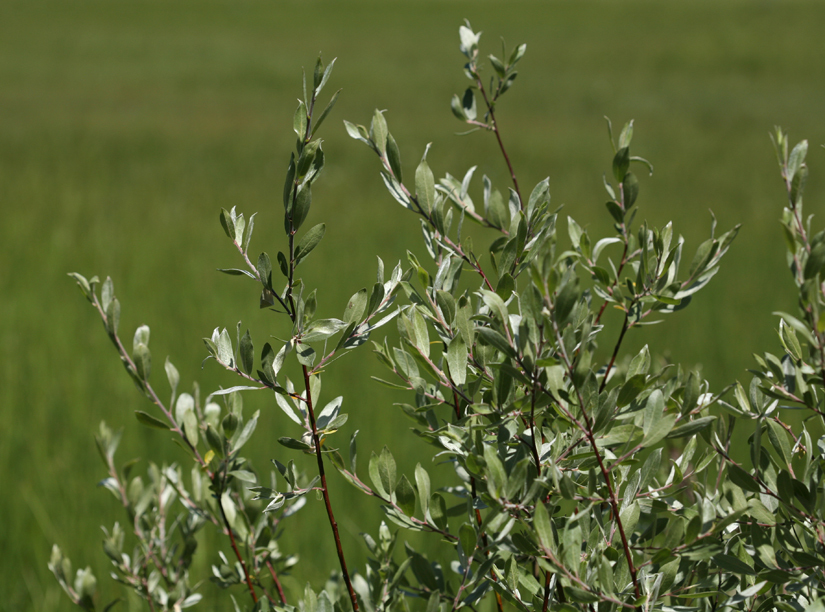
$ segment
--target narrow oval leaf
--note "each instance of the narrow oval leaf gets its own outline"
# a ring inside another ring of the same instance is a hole
[[[295,266],[297,267],[319,243],[323,237],[325,232],[325,224],[321,223],[308,230],[299,242],[295,249]]]
[[[167,424],[155,417],[143,411],[135,411],[135,415],[137,419],[140,423],[149,427],[154,428],[165,430],[171,429]]]
[[[416,170],[415,177],[416,193],[419,205],[424,209],[425,213],[429,215],[432,211],[435,200],[435,187],[434,176],[426,160],[427,150],[425,154]]]
[[[344,311],[343,320],[347,324],[361,321],[367,306],[368,297],[366,288],[363,288],[351,297]]]
[[[396,503],[406,515],[413,516],[415,511],[416,499],[415,492],[411,484],[405,475],[402,475],[395,490]]]
[[[468,349],[461,335],[457,335],[450,343],[447,353],[447,360],[450,376],[457,385],[463,385],[466,381]]]

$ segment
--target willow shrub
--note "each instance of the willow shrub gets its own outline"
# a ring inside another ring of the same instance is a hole
[[[225,536],[231,555],[216,552],[211,579],[231,591],[234,609],[341,611],[492,609],[552,610],[799,610],[823,604],[825,552],[825,437],[814,442],[805,424],[791,427],[783,418],[788,409],[802,409],[814,421],[825,417],[825,231],[814,234],[802,211],[807,143],[791,147],[780,129],[774,138],[787,198],[782,216],[789,266],[800,296],[798,315],[781,314],[778,331],[785,354],[758,356],[752,381],[715,391],[696,373],[671,365],[658,367],[646,347],[633,356],[622,350],[627,331],[683,310],[716,273],[739,228],[710,236],[685,263],[687,247],[670,223],[661,229],[634,223],[639,183],[632,169],[649,170],[651,164],[631,153],[633,122],[611,137],[612,167],[604,183],[615,234],[598,238],[551,206],[547,180],[523,192],[495,121],[498,100],[513,86],[524,44],[504,58],[488,57],[492,75],[482,78],[479,37],[468,25],[459,29],[469,87],[451,103],[459,120],[496,138],[513,183],[497,190],[486,176],[474,181],[474,167],[460,180],[449,175],[436,181],[425,152],[412,177],[403,177],[398,146],[379,110],[368,128],[346,122],[347,132],[376,155],[381,177],[393,199],[418,220],[426,248],[387,274],[379,260],[376,284],[353,293],[340,318],[316,319],[316,290],[307,288],[298,275],[324,237],[324,223],[309,226],[312,187],[326,162],[317,132],[335,103],[337,92],[319,114],[320,97],[333,69],[319,61],[293,119],[298,146],[288,162],[283,194],[285,235],[277,255],[249,256],[255,216],[222,209],[219,220],[241,265],[224,273],[247,276],[260,293],[260,306],[279,313],[272,337],[290,338],[274,345],[237,330],[217,329],[205,342],[209,360],[239,376],[239,385],[202,394],[179,391],[179,374],[168,358],[163,367],[172,395],[153,386],[149,328],[138,328],[129,347],[118,330],[120,306],[111,282],[72,274],[102,321],[129,376],[152,407],[134,412],[141,424],[170,431],[189,459],[173,465],[152,465],[143,477],[114,459],[120,435],[102,424],[96,442],[108,473],[104,484],[123,506],[128,520],[107,530],[104,545],[115,579],[138,594],[153,611],[190,607],[201,600],[190,572],[198,531],[207,527]],[[410,474],[398,474],[391,448],[356,463],[357,440],[340,440],[342,398],[321,400],[321,373],[343,354],[370,341],[389,372],[385,383],[409,392],[404,410],[421,436],[454,468],[453,481],[436,488],[428,475],[429,453]],[[336,576],[318,593],[308,584],[301,601],[287,601],[278,576],[301,572],[295,556],[278,548],[278,536],[309,498],[323,499],[337,551]],[[364,538],[372,557],[364,569],[348,567],[335,517],[346,505],[330,496],[326,479],[334,472],[381,505],[388,519]],[[258,414],[244,414],[241,397],[250,390],[270,391],[284,418],[283,449],[270,473],[255,471],[240,453],[257,433]],[[70,561],[55,546],[50,567],[72,601],[94,610],[96,580],[89,569],[72,574]],[[431,559],[398,542],[406,531],[426,532],[441,544]],[[750,460],[739,465],[729,454],[734,425],[749,434]],[[491,244],[478,248],[461,228],[476,222],[496,234]],[[376,337],[376,330],[394,320],[401,336],[398,347]],[[307,452],[318,460],[314,473],[301,474],[290,456]],[[298,361],[301,377],[292,382],[281,371],[286,360]],[[609,307],[623,316],[602,317]]]

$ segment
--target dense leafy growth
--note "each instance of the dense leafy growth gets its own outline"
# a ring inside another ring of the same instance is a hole
[[[469,88],[450,105],[459,120],[495,136],[513,184],[498,190],[487,176],[474,183],[474,166],[460,180],[448,174],[437,181],[424,153],[412,178],[404,179],[399,148],[381,111],[375,111],[369,128],[346,122],[347,132],[377,154],[381,177],[393,199],[418,218],[427,253],[387,272],[380,260],[375,285],[355,292],[339,318],[316,319],[316,291],[306,289],[297,272],[325,235],[324,223],[304,230],[325,157],[316,132],[331,110],[339,93],[317,114],[316,103],[334,68],[319,61],[293,118],[298,147],[289,160],[283,194],[285,243],[275,257],[248,255],[256,216],[222,209],[219,220],[243,264],[221,272],[250,277],[260,290],[260,306],[282,314],[281,343],[257,345],[248,331],[217,329],[205,341],[209,359],[240,377],[240,385],[208,394],[179,392],[179,373],[167,358],[164,369],[172,391],[164,400],[152,385],[148,327],[138,327],[129,351],[118,331],[120,307],[111,282],[72,274],[99,315],[130,377],[157,410],[135,412],[142,424],[171,431],[191,460],[191,467],[151,465],[145,478],[114,462],[120,434],[102,425],[96,440],[108,474],[104,484],[124,507],[132,535],[127,548],[125,530],[118,524],[107,530],[103,549],[113,563],[113,576],[146,600],[151,611],[195,606],[201,598],[189,574],[199,530],[210,525],[227,537],[235,557],[215,559],[212,581],[234,590],[234,609],[439,611],[481,606],[530,610],[782,610],[790,612],[819,605],[825,589],[825,437],[814,443],[807,423],[825,416],[825,283],[825,231],[814,234],[802,213],[807,143],[791,147],[780,129],[773,136],[788,197],[782,220],[791,272],[799,289],[799,314],[778,313],[783,355],[758,355],[752,381],[713,391],[698,373],[655,361],[646,347],[633,356],[622,351],[626,332],[681,310],[713,278],[739,227],[708,237],[684,263],[686,244],[670,224],[660,229],[634,223],[640,184],[632,169],[653,170],[648,161],[631,153],[632,121],[616,136],[607,122],[613,157],[604,185],[616,234],[598,239],[551,205],[548,179],[523,193],[496,123],[496,104],[514,83],[525,45],[490,60],[491,78],[483,79],[477,35],[468,24],[459,30]],[[381,382],[410,392],[401,408],[415,423],[415,432],[455,469],[453,481],[436,486],[423,459],[411,474],[399,474],[390,448],[358,463],[356,434],[344,442],[334,434],[347,420],[340,397],[321,402],[321,375],[336,359],[372,339],[375,353],[390,372]],[[276,537],[314,490],[324,502],[337,549],[339,577],[318,594],[308,585],[301,601],[288,601],[279,579],[298,559],[280,550]],[[388,521],[365,541],[373,558],[362,572],[348,568],[339,533],[327,481],[329,467],[382,505]],[[285,448],[270,475],[256,472],[240,454],[255,432],[258,414],[244,415],[242,394],[251,391],[266,392],[303,435],[278,439]],[[73,601],[88,611],[96,608],[95,578],[88,569],[76,572],[55,546],[50,568]],[[427,532],[442,543],[437,559],[396,545],[405,531]],[[730,450],[736,424],[749,434],[750,460],[738,464]],[[494,232],[492,243],[478,249],[463,227],[469,221]],[[300,474],[288,453],[306,452],[318,460],[315,474]],[[401,339],[396,346],[372,333],[394,319]],[[282,373],[286,359],[296,359],[301,377],[293,382]],[[806,418],[792,427],[783,416],[788,409],[804,409]]]

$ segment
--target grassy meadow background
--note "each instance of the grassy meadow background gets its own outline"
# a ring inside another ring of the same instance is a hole
[[[105,602],[116,595],[100,545],[99,525],[123,519],[114,499],[95,485],[104,475],[92,437],[99,421],[127,429],[118,457],[164,462],[184,459],[165,434],[137,426],[132,411],[149,408],[122,370],[99,321],[65,272],[111,275],[123,310],[121,329],[125,339],[139,323],[151,325],[156,388],[166,389],[161,364],[169,354],[187,387],[197,378],[207,391],[234,381],[209,364],[201,370],[205,349],[200,338],[241,318],[259,345],[284,329],[275,315],[257,310],[258,291],[252,283],[214,271],[240,264],[217,222],[220,206],[258,214],[252,252],[281,249],[281,183],[294,138],[290,128],[303,66],[311,70],[318,52],[338,61],[326,95],[343,86],[338,105],[321,131],[328,160],[307,223],[327,222],[327,236],[305,266],[305,281],[320,290],[319,316],[339,316],[350,294],[374,281],[376,253],[391,267],[408,249],[423,252],[418,223],[385,193],[373,154],[345,135],[342,119],[366,123],[376,107],[384,110],[410,176],[428,141],[435,175],[460,175],[477,163],[476,194],[484,172],[503,190],[509,183],[491,135],[455,136],[463,127],[449,112],[449,98],[466,87],[456,30],[465,16],[483,33],[482,50],[500,55],[499,39],[529,45],[517,81],[498,109],[501,128],[525,192],[548,175],[553,201],[596,233],[610,231],[601,178],[612,160],[603,117],[637,121],[632,151],[653,161],[656,173],[642,178],[638,217],[659,226],[672,219],[692,251],[708,235],[711,208],[723,230],[741,221],[742,230],[718,276],[688,309],[659,326],[633,334],[628,350],[649,342],[651,350],[690,367],[698,365],[716,388],[747,375],[753,351],[778,350],[771,311],[795,309],[778,222],[784,198],[768,133],[776,123],[811,142],[807,210],[821,228],[825,198],[825,112],[825,3],[798,1],[458,2],[230,0],[7,0],[0,4],[0,549],[0,610],[69,610],[69,603],[46,568],[51,544],[57,542],[76,564],[95,568]],[[391,404],[404,398],[369,381],[382,372],[366,347],[332,367],[324,382],[326,399],[342,394],[350,419],[340,439],[360,428],[361,458],[389,443],[407,474],[422,446],[408,434],[408,423]],[[286,586],[294,592],[309,578],[317,589],[336,564],[322,505],[311,500],[283,539],[303,560]],[[381,513],[376,504],[332,476],[333,496],[351,566],[364,567],[359,531],[376,532]],[[246,410],[263,409],[252,456],[259,467],[290,454],[275,441],[295,432],[268,398],[249,397]],[[129,599],[123,609],[144,609]],[[214,599],[198,608],[218,609]],[[208,577],[206,562],[195,573]]]

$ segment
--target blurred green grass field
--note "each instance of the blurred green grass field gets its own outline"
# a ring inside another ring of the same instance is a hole
[[[122,370],[95,315],[65,273],[112,275],[123,309],[124,337],[142,322],[150,325],[156,364],[170,355],[188,386],[196,377],[207,390],[233,380],[200,363],[206,353],[200,338],[241,318],[260,342],[278,328],[271,314],[258,311],[256,287],[213,270],[238,264],[217,222],[220,206],[258,213],[253,251],[279,250],[282,176],[294,140],[290,127],[304,65],[311,70],[318,52],[339,60],[328,90],[345,89],[323,132],[328,166],[316,189],[310,222],[327,222],[327,236],[307,264],[306,283],[321,288],[320,316],[339,316],[350,294],[373,281],[376,253],[390,266],[409,250],[423,251],[416,222],[386,195],[372,154],[344,134],[341,119],[366,123],[375,107],[384,109],[409,173],[430,141],[430,163],[437,175],[461,175],[473,164],[505,190],[508,178],[490,135],[454,136],[462,127],[449,112],[449,97],[466,86],[456,30],[465,16],[483,32],[483,50],[500,54],[499,37],[529,46],[518,79],[498,110],[501,129],[525,190],[549,174],[553,201],[596,233],[609,231],[601,179],[611,160],[603,115],[618,124],[635,117],[634,152],[652,160],[657,172],[642,179],[639,217],[659,226],[672,219],[692,250],[707,236],[712,208],[722,230],[740,221],[744,226],[720,273],[689,309],[632,337],[628,349],[644,344],[691,368],[698,364],[716,388],[747,375],[753,351],[778,350],[771,311],[795,309],[777,221],[784,200],[768,133],[776,123],[811,142],[807,211],[820,215],[825,201],[825,51],[821,34],[825,5],[814,1],[442,2],[144,0],[8,1],[0,3],[0,430],[0,610],[69,610],[69,605],[46,568],[51,544],[57,542],[78,566],[93,565],[107,599],[113,594],[98,527],[122,518],[111,497],[94,485],[103,475],[92,437],[99,421],[128,428],[118,456],[162,462],[183,459],[164,434],[139,428],[131,413],[148,408]],[[367,348],[333,366],[324,383],[326,397],[342,394],[351,417],[342,438],[361,428],[361,456],[390,443],[404,472],[410,470],[419,447],[392,403],[403,399],[368,380],[381,372]],[[298,574],[318,586],[335,564],[322,505],[311,503],[283,544],[303,556]],[[352,565],[363,566],[360,531],[375,532],[381,514],[376,505],[335,479],[333,492]],[[288,453],[275,440],[292,432],[269,402],[250,397],[246,404],[264,410],[253,457],[259,466]]]

